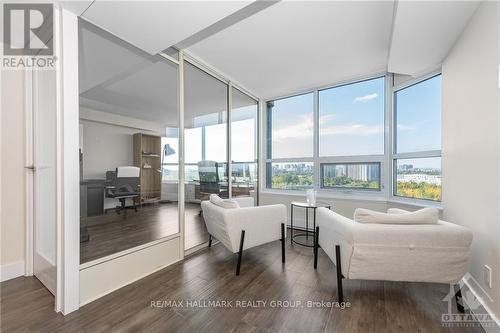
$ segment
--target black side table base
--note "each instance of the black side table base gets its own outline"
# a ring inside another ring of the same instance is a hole
[[[315,205],[310,205],[305,203],[291,202],[291,219],[290,221],[291,245],[295,244],[307,247],[313,248],[314,244],[316,224],[316,209],[320,207],[324,207],[331,210],[331,205],[318,203]],[[305,208],[306,229],[294,229],[293,224],[293,217],[294,207],[300,207]],[[311,231],[309,228],[309,209],[313,209],[313,228]],[[311,244],[301,242],[294,239],[297,237],[306,237],[307,241],[311,240]],[[294,234],[294,230],[299,230],[303,233],[298,234]]]

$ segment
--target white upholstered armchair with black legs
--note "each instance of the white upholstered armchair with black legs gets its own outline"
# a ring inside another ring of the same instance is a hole
[[[262,206],[254,206],[254,201],[252,197],[244,197],[224,200],[215,195],[211,195],[210,200],[201,202],[203,216],[209,235],[209,248],[212,243],[212,237],[221,242],[225,247],[233,253],[238,253],[238,258],[236,270],[236,275],[239,275],[243,251],[247,249],[281,239],[282,262],[285,263],[285,248],[286,230],[285,225],[287,217],[286,212],[286,206],[281,204]]]
[[[465,227],[439,220],[437,208],[427,208],[414,212],[409,212],[398,209],[389,209],[387,214],[363,209],[356,209],[354,220],[320,207],[317,211],[317,222],[314,251],[314,268],[317,268],[318,247],[320,247],[336,265],[339,303],[343,301],[342,279],[444,283],[457,284],[466,273],[469,250],[472,240],[472,233]],[[458,310],[463,312],[460,289],[455,293]]]

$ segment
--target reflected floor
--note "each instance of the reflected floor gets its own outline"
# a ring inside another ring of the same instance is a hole
[[[162,203],[155,205],[142,207],[136,212],[132,210],[126,210],[126,217],[123,211],[119,216],[113,209],[105,215],[93,217],[87,219],[90,240],[80,244],[80,263],[84,263],[165,237],[179,232],[177,203]],[[185,243],[187,249],[207,241],[208,235],[203,218],[199,216],[200,204],[186,203],[185,208]]]

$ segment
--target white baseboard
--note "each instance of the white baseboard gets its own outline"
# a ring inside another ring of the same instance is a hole
[[[22,276],[25,274],[25,265],[24,261],[18,261],[13,263],[5,264],[0,266],[0,282],[6,281],[17,277]]]
[[[478,320],[486,333],[496,333],[500,332],[500,320],[495,315],[491,309],[486,305],[482,297],[480,297],[474,288],[472,288],[470,284],[466,279],[462,279],[462,281],[475,297],[481,303],[482,313],[486,312],[496,323],[497,327],[491,327],[491,322],[487,322],[481,321],[481,316],[478,315],[480,312],[472,310],[467,302],[466,298],[462,298],[466,306],[471,312]]]

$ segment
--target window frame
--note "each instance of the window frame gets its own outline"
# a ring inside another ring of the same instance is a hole
[[[397,193],[397,161],[405,159],[436,158],[441,158],[441,178],[442,176],[442,149],[412,152],[397,153],[397,109],[396,105],[397,101],[396,97],[396,93],[443,74],[440,68],[421,76],[409,80],[398,85],[393,85],[391,93],[391,99],[392,103],[391,112],[391,118],[392,122],[390,127],[391,131],[390,134],[392,145],[390,152],[390,157],[389,162],[391,169],[391,198],[397,201],[403,201],[409,203],[421,204],[424,203],[437,205],[441,205],[442,200],[435,200],[424,198],[416,198],[399,195]],[[442,144],[442,125],[441,127],[441,146]],[[442,115],[442,110],[439,111]]]
[[[312,162],[314,171],[313,176],[313,189],[326,196],[332,196],[350,194],[357,194],[366,196],[370,198],[387,198],[392,191],[388,190],[389,186],[386,186],[390,181],[389,173],[391,168],[388,164],[387,156],[390,149],[390,142],[389,131],[390,121],[389,116],[390,114],[392,97],[391,82],[392,75],[385,72],[379,72],[372,75],[364,76],[327,85],[315,88],[267,99],[263,101],[263,142],[265,143],[262,149],[263,156],[262,161],[262,174],[264,175],[261,190],[264,193],[278,193],[296,195],[300,193],[300,190],[287,190],[268,187],[268,180],[267,163],[283,163]],[[328,156],[319,156],[319,92],[325,90],[376,79],[384,77],[384,153],[377,155]],[[272,123],[269,122],[270,117],[267,103],[278,100],[298,96],[313,93],[313,156],[300,158],[272,158],[269,148],[272,143],[272,135],[269,135],[269,131],[272,131]],[[352,163],[356,164],[363,163],[380,163],[380,190],[371,190],[356,188],[322,188],[321,165],[329,163],[337,163],[341,164]]]

